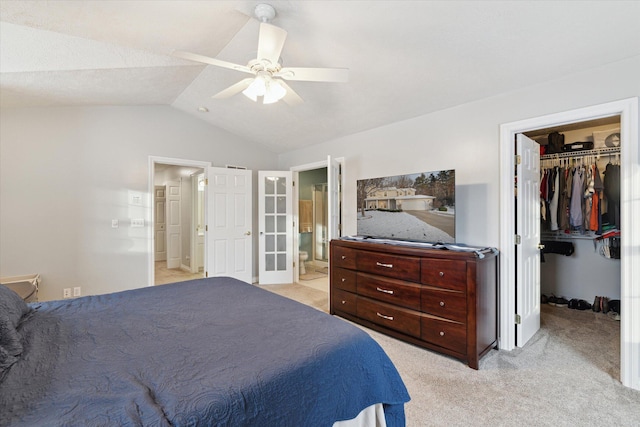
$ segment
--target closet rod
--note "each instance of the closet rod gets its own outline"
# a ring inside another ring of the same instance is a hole
[[[540,158],[542,160],[550,160],[564,158],[576,158],[604,154],[609,154],[620,153],[620,147],[607,147],[605,148],[600,148],[591,150],[587,150],[576,152],[571,152],[557,153],[541,155]]]

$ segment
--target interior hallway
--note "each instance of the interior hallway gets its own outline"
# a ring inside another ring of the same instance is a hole
[[[166,265],[166,261],[155,261],[155,269],[154,284],[158,285],[184,281],[195,279],[204,278],[204,272],[195,273],[195,274],[179,269],[167,269]]]

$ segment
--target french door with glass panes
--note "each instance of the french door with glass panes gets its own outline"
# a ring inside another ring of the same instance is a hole
[[[292,173],[288,171],[259,171],[258,176],[259,199],[258,203],[259,217],[259,284],[293,283],[293,228],[292,201]]]

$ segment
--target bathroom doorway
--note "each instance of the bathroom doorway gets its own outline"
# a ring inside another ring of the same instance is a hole
[[[299,253],[299,281],[312,281],[323,278],[327,279],[328,269],[329,236],[328,229],[328,202],[327,167],[323,167],[315,169],[300,171],[298,177],[299,223],[298,231]]]

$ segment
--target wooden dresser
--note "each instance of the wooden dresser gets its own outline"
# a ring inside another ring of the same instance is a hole
[[[481,259],[476,253],[437,249],[425,249],[407,246],[345,240],[331,240],[330,312],[370,328],[416,345],[452,356],[467,362],[470,367],[478,369],[479,359],[491,349],[497,346],[497,255],[489,251]]]

